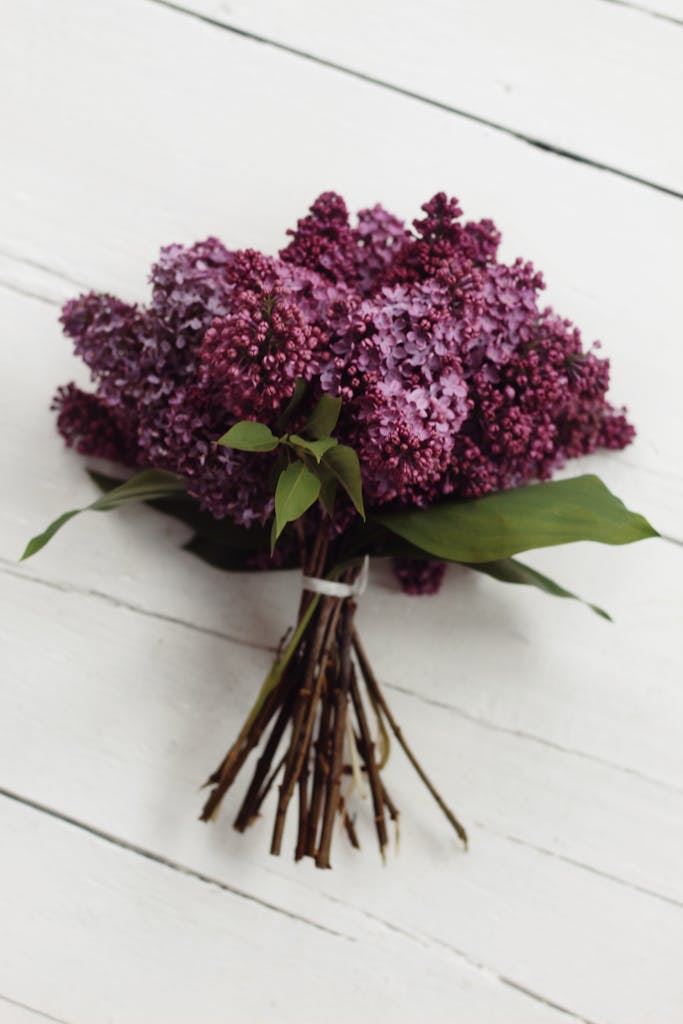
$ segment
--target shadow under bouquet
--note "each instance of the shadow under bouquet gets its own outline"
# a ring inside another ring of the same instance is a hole
[[[411,593],[437,591],[446,562],[456,562],[505,582],[532,585],[559,597],[576,596],[513,557],[524,550],[585,540],[618,545],[657,535],[643,517],[630,511],[592,474],[549,483],[553,470],[574,456],[629,444],[634,428],[606,399],[610,366],[593,348],[584,349],[578,329],[538,303],[543,280],[529,263],[497,260],[499,234],[491,220],[464,223],[456,200],[434,195],[410,229],[380,206],[361,211],[352,225],[342,198],[327,192],[318,198],[276,258],[253,250],[229,251],[218,239],[163,248],[151,272],[152,297],[148,307],[132,306],[110,295],[89,293],[65,304],[60,322],[96,381],[93,394],[68,383],[55,396],[58,428],[68,444],[84,455],[105,457],[139,472],[126,481],[91,473],[104,492],[89,508],[103,510],[142,500],[190,525],[194,534],[185,548],[222,570],[299,567],[304,575],[296,620],[284,639],[242,730],[208,781],[209,792],[201,817],[210,820],[253,753],[253,769],[234,820],[240,832],[257,819],[268,791],[279,785],[270,852],[280,853],[287,813],[294,803],[298,817],[294,855],[330,867],[332,838],[341,830],[358,846],[352,796],[368,794],[381,853],[399,811],[383,780],[393,734],[464,844],[467,832],[424,772],[391,712],[354,624],[355,603],[365,584],[369,557],[393,558],[400,584]],[[67,512],[28,544],[24,558],[38,551],[76,511]]]

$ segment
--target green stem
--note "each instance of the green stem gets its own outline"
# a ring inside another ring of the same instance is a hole
[[[253,722],[267,697],[279,682],[297,648],[302,637],[319,603],[321,595],[315,594],[298,623],[289,642],[280,657],[275,660],[263,683],[245,723],[247,729]]]

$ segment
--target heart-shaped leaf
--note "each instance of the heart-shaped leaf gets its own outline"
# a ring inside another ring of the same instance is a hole
[[[275,436],[267,425],[253,421],[241,421],[229,429],[217,442],[218,444],[238,450],[254,452],[269,452],[275,449],[279,443],[279,439]]]
[[[321,476],[321,481],[320,500],[329,518],[332,519],[334,515],[337,489],[337,480],[331,473],[325,472]]]
[[[365,519],[362,491],[362,484],[359,461],[356,453],[351,447],[344,445],[338,445],[325,453],[322,460],[323,466],[330,471],[339,484],[345,489],[361,517]]]
[[[373,514],[374,520],[428,554],[451,561],[466,562],[492,562],[525,550],[588,540],[615,545],[628,543],[659,535],[641,515],[630,511],[594,474],[580,477],[528,486],[494,493],[478,499],[440,502],[428,508]]]
[[[29,542],[22,556],[22,560],[32,556],[46,545],[65,523],[80,513],[86,511],[107,511],[132,502],[146,502],[185,492],[185,486],[182,480],[169,472],[157,470],[146,470],[104,494],[87,507],[66,512],[50,524],[44,531]]]
[[[305,428],[308,434],[317,439],[328,437],[332,434],[336,426],[340,413],[342,402],[341,398],[323,394],[317,404]]]
[[[296,434],[291,434],[288,439],[289,443],[294,446],[308,452],[313,455],[319,464],[326,452],[338,445],[337,439],[326,437],[313,441],[309,441]]]
[[[320,480],[301,461],[295,460],[280,474],[275,493],[275,528],[274,541],[279,537],[287,523],[298,519],[318,498],[320,491]]]

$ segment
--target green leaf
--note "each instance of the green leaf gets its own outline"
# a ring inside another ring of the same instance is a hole
[[[222,437],[218,439],[217,443],[224,446],[239,450],[255,452],[269,452],[275,449],[279,443],[279,439],[275,436],[267,425],[253,421],[241,421],[229,429]]]
[[[225,571],[249,571],[256,568],[249,560],[249,553],[243,550],[220,544],[199,536],[195,534],[188,542],[182,545],[182,550],[196,557],[215,568]]]
[[[307,424],[305,429],[313,438],[320,439],[327,437],[332,434],[336,426],[340,413],[342,402],[341,398],[324,394],[319,400]]]
[[[554,596],[573,599],[580,601],[597,614],[608,621],[612,621],[611,616],[603,609],[579,597],[530,567],[511,558],[490,562],[486,562],[469,564],[468,567],[503,582],[528,585],[534,586],[543,591]]]
[[[659,535],[640,514],[629,511],[595,475],[585,475],[580,477],[497,492],[474,500],[441,502],[428,508],[373,514],[374,520],[422,550],[436,557],[459,562],[492,562],[525,550],[587,540],[610,544],[624,544]]]
[[[307,387],[306,381],[298,377],[295,381],[293,394],[283,412],[277,420],[277,426],[279,430],[283,430],[291,417],[303,400]]]
[[[287,523],[298,519],[318,498],[320,491],[320,480],[301,461],[297,460],[287,467],[280,475],[275,492],[275,540],[279,537]]]
[[[126,483],[126,478],[112,477],[108,475],[86,467],[86,472],[88,476],[102,492],[106,493]]]
[[[288,452],[284,444],[281,444],[269,469],[267,484],[268,490],[274,492],[281,472],[286,468],[290,460],[288,456]]]
[[[66,512],[48,526],[46,530],[32,539],[28,544],[22,556],[22,560],[31,557],[45,546],[66,522],[83,511],[104,511],[113,509],[131,502],[144,502],[184,492],[185,486],[182,480],[170,473],[158,470],[146,470],[104,494],[88,506]]]
[[[309,441],[296,434],[289,435],[288,442],[294,446],[305,450],[313,455],[319,464],[325,453],[338,444],[337,440],[330,437],[326,437],[313,441]]]
[[[333,519],[336,499],[337,487],[337,479],[330,473],[324,473],[321,477],[321,481],[320,500],[329,518]]]
[[[339,445],[331,449],[323,456],[322,463],[325,468],[329,469],[339,484],[345,489],[362,518],[365,518],[363,503],[361,474],[359,461],[356,452],[350,447],[343,445]]]
[[[300,641],[311,620],[318,606],[321,596],[320,594],[314,594],[309,605],[303,615],[299,620],[282,654],[275,659],[260,689],[255,702],[246,720],[245,727],[249,726],[255,718],[268,695],[274,688],[280,680],[297,649]]]

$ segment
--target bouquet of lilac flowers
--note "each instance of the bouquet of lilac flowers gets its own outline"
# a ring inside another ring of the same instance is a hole
[[[279,853],[291,801],[299,806],[295,853],[327,868],[337,820],[357,846],[350,795],[369,789],[379,847],[385,852],[389,820],[399,818],[382,773],[393,733],[462,841],[467,833],[423,771],[391,713],[353,622],[370,557],[392,557],[401,586],[410,593],[437,591],[447,562],[464,564],[505,582],[533,585],[559,597],[576,596],[512,557],[523,550],[583,540],[622,544],[657,535],[644,518],[630,511],[593,475],[547,483],[554,469],[575,456],[628,444],[634,433],[623,412],[607,402],[609,363],[584,346],[577,328],[537,302],[544,281],[529,263],[497,261],[499,234],[491,220],[463,223],[458,203],[438,193],[410,229],[380,206],[361,211],[352,226],[342,198],[327,192],[317,199],[277,258],[252,250],[228,251],[219,240],[164,248],[151,272],[152,298],[148,307],[129,305],[108,294],[86,294],[65,305],[60,322],[96,381],[93,394],[68,383],[56,395],[57,425],[66,442],[84,455],[103,456],[139,472],[124,482],[92,473],[103,493],[89,508],[103,510],[131,501],[147,502],[193,527],[187,549],[224,570],[301,567],[303,584],[295,626],[283,642],[241,732],[212,776],[202,819],[211,820],[249,757],[258,747],[259,755],[234,822],[240,832],[255,820],[272,785],[280,783],[270,851]],[[77,510],[64,514],[27,546],[25,557],[38,551]]]

